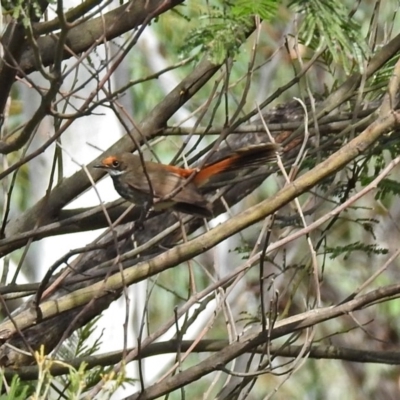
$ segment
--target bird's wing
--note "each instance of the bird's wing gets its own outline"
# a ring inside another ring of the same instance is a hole
[[[208,203],[199,191],[195,184],[191,181],[187,183],[187,176],[188,178],[193,171],[170,166],[161,166],[156,163],[147,163],[147,175],[146,179],[135,180],[133,183],[132,180],[126,182],[133,188],[147,195],[153,194],[156,198],[161,199],[170,196],[171,193],[177,190],[177,193],[171,198],[168,199],[178,203],[184,203],[196,205],[200,207],[207,207]],[[150,178],[151,186],[150,186],[147,178]]]

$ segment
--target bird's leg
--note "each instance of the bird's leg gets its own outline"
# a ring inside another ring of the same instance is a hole
[[[150,214],[153,210],[153,206],[152,203],[148,202],[145,202],[141,208],[141,211],[139,219],[136,221],[135,222],[135,228],[136,228],[141,231],[142,230],[144,229],[144,221],[148,218]]]
[[[141,231],[144,229],[144,225],[143,223],[145,219],[146,214],[145,209],[146,211],[145,207],[141,207],[141,210],[140,215],[138,220],[136,220],[134,225],[136,230],[137,228],[140,232]]]

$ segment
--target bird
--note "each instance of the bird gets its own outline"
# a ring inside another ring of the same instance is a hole
[[[105,170],[112,178],[115,189],[121,197],[148,211],[150,208],[156,211],[171,208],[176,211],[201,217],[208,218],[213,217],[212,204],[205,198],[204,193],[208,183],[224,174],[262,166],[276,158],[276,154],[280,149],[279,145],[271,143],[265,143],[246,147],[239,149],[219,160],[208,164],[200,169],[192,168],[185,168],[148,161],[144,161],[140,156],[127,152],[123,152],[105,157],[100,163],[93,167]]]

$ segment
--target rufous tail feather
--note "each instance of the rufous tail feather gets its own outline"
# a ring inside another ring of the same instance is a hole
[[[205,166],[194,178],[194,183],[198,186],[203,186],[211,178],[223,173],[251,167],[259,167],[264,165],[268,162],[274,160],[276,157],[276,152],[279,151],[279,146],[272,143],[266,143],[268,144],[256,145],[241,149],[223,159]]]

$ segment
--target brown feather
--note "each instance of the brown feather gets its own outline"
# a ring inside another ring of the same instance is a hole
[[[141,206],[154,203],[156,209],[172,207],[178,211],[208,217],[212,216],[212,206],[202,194],[201,189],[212,178],[224,173],[252,167],[259,167],[274,159],[279,146],[270,143],[261,145],[252,146],[238,150],[222,159],[205,166],[202,170],[197,173],[191,181],[186,180],[197,170],[183,168],[146,161],[144,167],[140,157],[129,152],[107,157],[96,167],[106,169],[111,175],[115,188],[120,195],[130,201]],[[177,192],[170,199],[169,196],[175,191]]]
[[[231,154],[220,160],[206,166],[195,176],[194,181],[197,186],[203,186],[207,183],[209,179],[221,174],[252,167],[260,167],[273,160],[276,158],[276,153],[280,149],[279,145],[271,143],[251,146],[237,150],[233,155]]]

